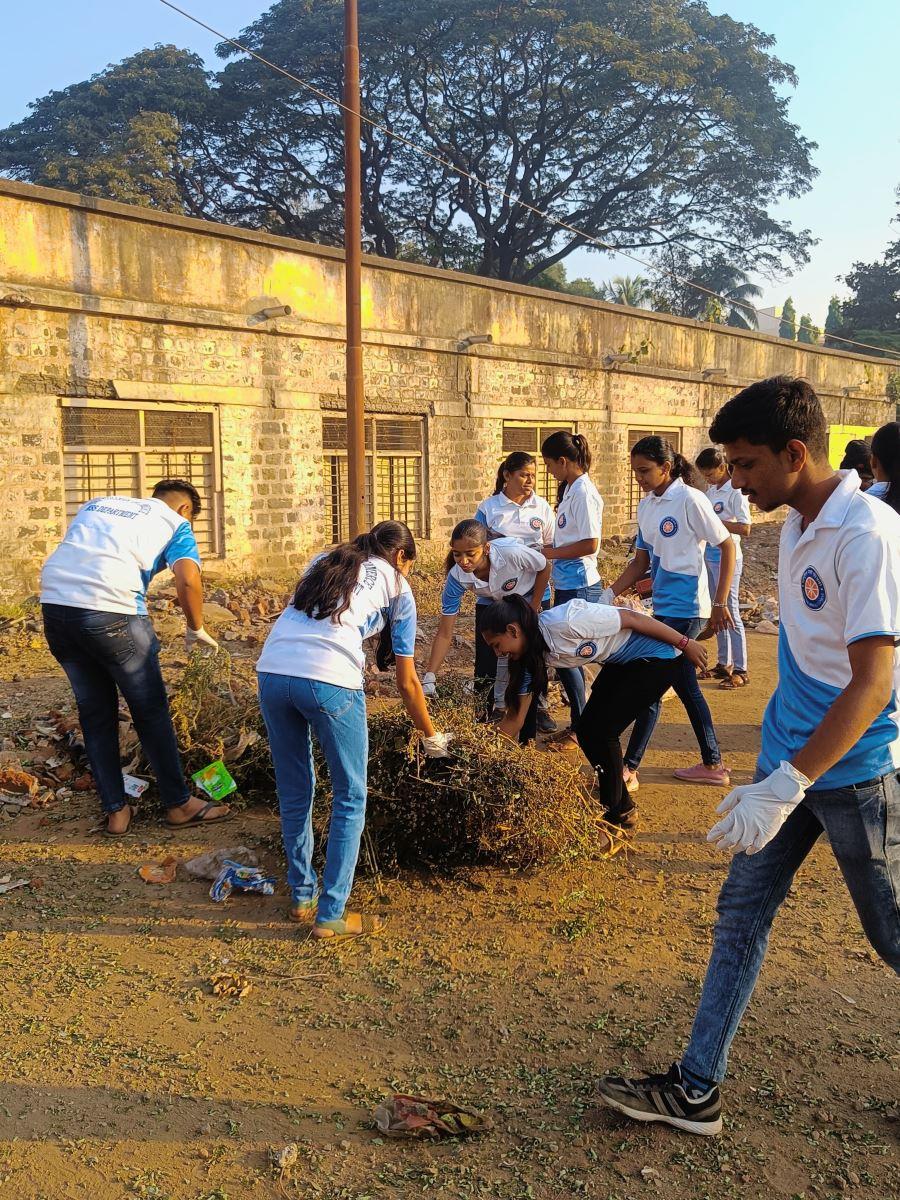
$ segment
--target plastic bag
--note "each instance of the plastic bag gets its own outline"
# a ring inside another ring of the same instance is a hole
[[[209,894],[213,901],[220,902],[224,900],[235,890],[259,893],[265,895],[273,895],[276,881],[274,877],[267,876],[257,867],[242,864],[227,858],[223,863],[222,869],[211,886]]]

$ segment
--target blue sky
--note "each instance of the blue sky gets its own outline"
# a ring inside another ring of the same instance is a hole
[[[900,5],[894,0],[793,0],[708,0],[712,9],[754,24],[777,37],[776,53],[797,68],[799,83],[791,106],[792,118],[806,136],[820,144],[814,160],[821,171],[810,194],[777,210],[800,227],[809,227],[820,240],[806,269],[777,281],[757,280],[764,287],[763,305],[778,304],[790,293],[800,313],[809,312],[817,323],[823,322],[829,295],[843,290],[835,279],[855,261],[878,258],[888,241],[900,237],[900,226],[890,224],[897,210],[894,191],[900,180],[900,110],[896,90],[896,57],[900,36]],[[22,118],[31,99],[83,79],[135,51],[161,41],[193,49],[211,60],[215,39],[154,0],[88,0],[78,7],[69,0],[43,0],[11,8],[4,16],[5,37],[0,45],[0,125]],[[237,32],[268,6],[260,0],[181,0],[185,8],[227,32]],[[584,251],[568,259],[568,271],[602,280],[616,273],[638,273],[639,265]]]

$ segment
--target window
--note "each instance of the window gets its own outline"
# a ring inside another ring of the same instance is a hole
[[[670,429],[628,429],[628,450],[629,454],[636,443],[645,437],[652,436],[659,436],[665,438],[672,444],[676,451],[681,451],[681,430],[668,428]],[[632,519],[636,518],[638,503],[644,494],[629,468],[629,515]]]
[[[419,418],[383,417],[367,417],[365,424],[367,519],[368,524],[390,519],[405,522],[415,536],[424,536],[423,478],[423,421]],[[346,539],[349,533],[346,418],[328,416],[323,418],[323,473],[325,497],[325,531],[333,544]]]
[[[64,488],[67,520],[71,520],[81,505],[93,497],[105,495],[148,496],[159,479],[175,477],[190,481],[200,493],[203,508],[193,527],[202,556],[215,557],[222,555],[221,513],[222,505],[218,466],[217,423],[213,409],[116,407],[93,403],[88,406],[62,406]]]
[[[550,475],[543,463],[541,453],[541,445],[552,433],[560,431],[575,432],[575,426],[571,423],[557,423],[537,424],[514,421],[504,421],[502,448],[505,456],[515,451],[525,451],[534,455],[537,465],[537,493],[542,496],[555,508],[557,500],[557,483]]]

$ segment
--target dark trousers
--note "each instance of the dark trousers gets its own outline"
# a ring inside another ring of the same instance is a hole
[[[600,798],[604,808],[615,814],[632,806],[623,783],[623,757],[620,744],[620,734],[647,708],[660,700],[662,696],[679,679],[683,655],[673,659],[640,659],[622,664],[608,664],[603,667],[593,684],[590,696],[574,728],[581,749],[597,773]]]
[[[190,794],[182,769],[158,657],[159,644],[149,617],[105,612],[54,605],[42,605],[45,634],[51,652],[66,673],[76,699],[86,752],[104,811],[112,814],[126,805],[119,746],[118,691],[124,696],[143,748],[155,776],[163,803],[168,809],[186,803]]]
[[[695,667],[687,657],[683,655],[678,659],[679,670],[672,684],[686,711],[699,745],[703,762],[707,767],[721,764],[721,755],[709,707],[699,685]],[[631,770],[637,770],[641,762],[659,718],[661,705],[658,698],[636,721],[625,754],[625,762]],[[668,626],[694,639],[704,623],[699,618],[671,618],[660,615],[656,618]]]
[[[493,692],[497,669],[497,656],[482,636],[484,612],[488,606],[475,604],[475,660],[474,671],[476,719],[489,721],[493,706]],[[537,702],[534,697],[519,736],[520,745],[535,740],[537,729]]]

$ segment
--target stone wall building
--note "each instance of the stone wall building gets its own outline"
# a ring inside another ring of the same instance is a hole
[[[142,494],[165,473],[192,477],[203,494],[206,509],[198,530],[207,558],[242,570],[295,570],[310,551],[337,538],[346,524],[342,254],[329,248],[0,180],[0,456],[4,485],[0,502],[0,595],[10,598],[34,591],[39,567],[79,504],[93,494]],[[638,497],[628,469],[628,446],[646,431],[664,432],[691,455],[704,445],[710,417],[724,400],[754,379],[781,372],[806,375],[827,405],[836,442],[894,417],[886,395],[890,363],[658,314],[375,258],[364,260],[363,299],[371,516],[405,518],[419,536],[440,541],[492,486],[498,461],[509,448],[539,449],[541,438],[556,428],[576,428],[587,435],[595,455],[594,477],[606,500],[607,533],[630,530]],[[290,305],[289,317],[265,317],[262,309]]]

